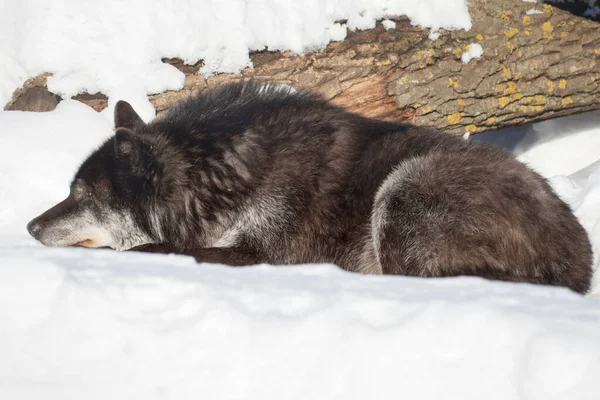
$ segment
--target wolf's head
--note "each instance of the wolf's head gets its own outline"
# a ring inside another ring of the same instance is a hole
[[[143,131],[145,124],[128,103],[121,101],[116,104],[115,113],[115,135],[109,139],[99,148],[91,154],[78,170],[71,184],[69,197],[34,219],[26,227],[31,235],[45,245],[60,246],[109,247],[120,250],[125,250],[139,245],[158,242],[160,233],[150,225],[149,205],[154,197],[157,164],[153,146],[138,132]]]

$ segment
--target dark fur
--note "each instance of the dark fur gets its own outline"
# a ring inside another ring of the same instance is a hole
[[[559,199],[545,180],[501,149],[464,140],[427,129],[379,121],[349,113],[313,95],[288,91],[255,83],[235,83],[205,91],[171,108],[165,116],[145,125],[127,103],[120,102],[116,109],[117,133],[86,161],[76,177],[103,192],[113,208],[128,208],[137,224],[153,240],[138,250],[192,254],[200,261],[222,262],[231,265],[330,262],[350,271],[431,277],[473,275],[494,279],[565,286],[583,294],[590,288],[592,255],[588,236],[566,204]]]

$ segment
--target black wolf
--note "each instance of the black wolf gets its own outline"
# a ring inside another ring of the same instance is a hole
[[[545,180],[503,150],[418,127],[369,119],[346,111],[314,95],[285,86],[240,81],[204,91],[172,107],[166,115],[146,125],[127,102],[118,102],[115,111],[116,133],[87,158],[74,178],[69,197],[28,224],[29,233],[46,245],[100,247],[189,254],[201,262],[216,262],[230,265],[311,263],[332,262],[349,271],[431,277],[474,275],[492,279],[565,286],[583,294],[590,288],[592,255],[588,236],[567,205],[558,198]]]

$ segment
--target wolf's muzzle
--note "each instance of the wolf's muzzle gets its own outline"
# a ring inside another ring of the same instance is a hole
[[[27,230],[31,236],[40,241],[40,237],[44,229],[48,226],[72,212],[77,205],[72,195],[69,195],[66,199],[56,205],[30,221],[27,225]]]

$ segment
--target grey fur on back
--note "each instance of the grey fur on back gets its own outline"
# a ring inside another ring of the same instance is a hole
[[[154,233],[155,241],[197,256],[201,262],[215,259],[202,254],[227,254],[215,260],[232,264],[257,263],[288,264],[330,261],[349,271],[379,274],[400,274],[425,277],[473,275],[494,279],[566,286],[583,294],[590,288],[592,255],[588,236],[566,204],[559,199],[545,180],[506,152],[485,144],[471,142],[423,128],[374,120],[347,112],[313,95],[278,86],[255,83],[235,83],[207,90],[173,107],[164,117],[134,130],[156,154],[155,176],[157,194],[148,204],[148,230]]]

